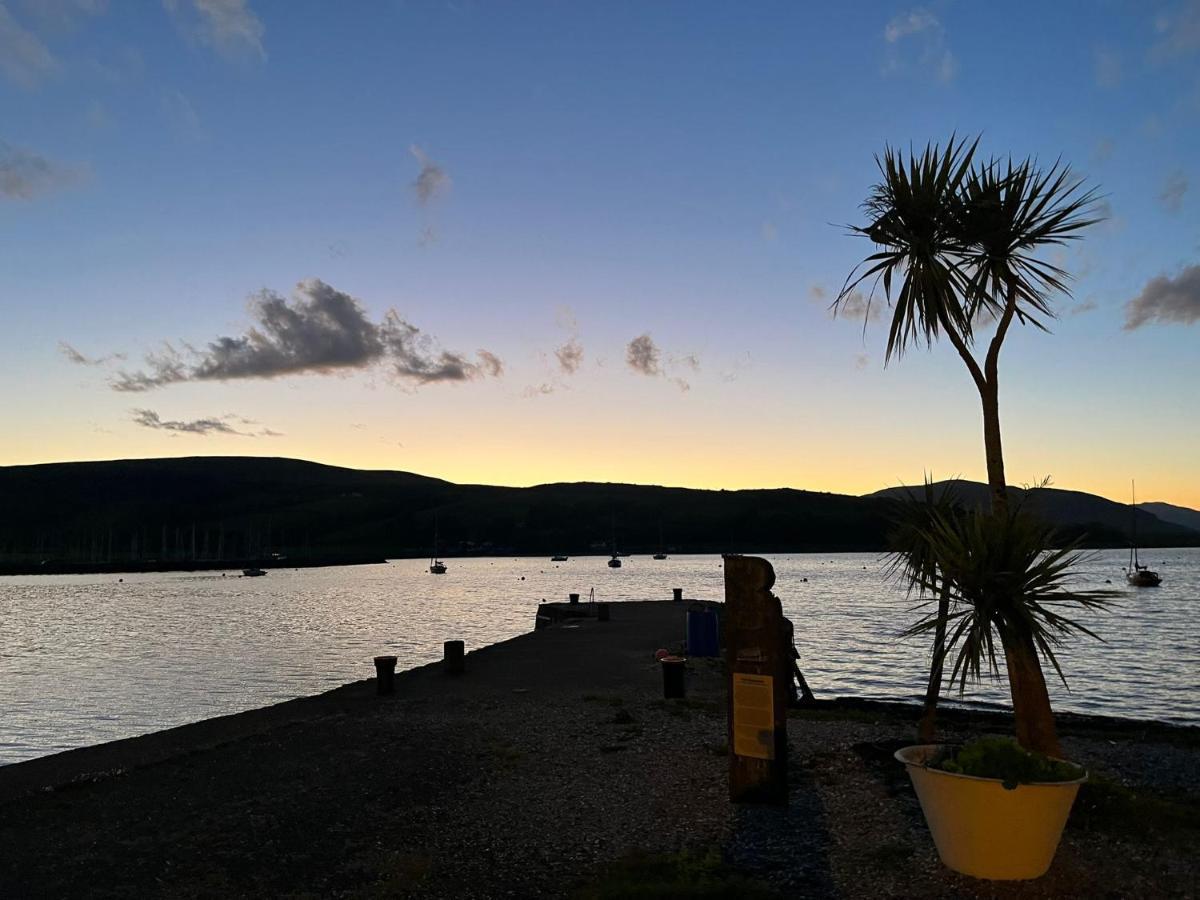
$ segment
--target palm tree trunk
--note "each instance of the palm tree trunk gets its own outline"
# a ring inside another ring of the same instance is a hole
[[[1031,637],[1027,635],[1004,647],[1014,713],[1018,743],[1026,749],[1057,757],[1061,757],[1061,749],[1058,741],[1053,713],[1036,648]]]
[[[980,390],[983,414],[984,440],[987,474],[990,492],[991,509],[994,514],[1004,514],[1007,510],[1007,492],[998,404],[998,385],[993,377]]]
[[[943,677],[945,649],[945,636],[949,607],[949,586],[944,584],[941,590],[936,621],[933,654],[923,713],[918,729],[918,740],[922,743],[932,743],[936,738],[936,713]]]

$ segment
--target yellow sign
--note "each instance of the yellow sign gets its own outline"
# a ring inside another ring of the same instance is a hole
[[[734,738],[734,754],[759,759],[771,760],[775,758],[773,695],[773,676],[734,672],[733,676]]]

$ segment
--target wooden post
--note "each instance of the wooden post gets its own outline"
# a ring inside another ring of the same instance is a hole
[[[792,646],[778,598],[770,592],[776,578],[772,566],[760,557],[724,556],[725,591],[725,630],[729,701],[728,705],[729,781],[731,802],[782,805],[788,804],[787,765],[787,704],[792,675]]]
[[[448,674],[455,675],[463,674],[465,667],[465,646],[463,641],[459,640],[444,641],[444,658],[445,668]]]
[[[683,588],[673,588],[673,602],[682,602],[683,598]]]
[[[376,670],[377,690],[377,695],[389,695],[394,693],[394,675],[397,662],[397,656],[375,656],[374,661]]]

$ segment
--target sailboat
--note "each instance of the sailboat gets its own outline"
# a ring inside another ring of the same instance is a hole
[[[429,570],[431,574],[445,574],[447,570],[446,566],[438,557],[437,551],[438,543],[438,522],[435,514],[435,524],[433,548],[433,553],[430,560]]]
[[[663,560],[667,559],[667,555],[664,550],[663,545],[663,537],[661,520],[660,519],[659,530],[659,551],[653,555],[653,560]]]
[[[611,546],[612,552],[611,558],[607,562],[608,567],[613,568],[620,568],[623,564],[616,549],[615,536],[615,512],[612,517],[612,542]]]
[[[1127,582],[1131,585],[1141,587],[1148,587],[1159,586],[1162,580],[1159,574],[1148,567],[1140,564],[1138,557],[1138,551],[1136,533],[1136,496],[1135,485],[1131,481],[1131,537],[1130,560],[1129,565],[1125,570]]]

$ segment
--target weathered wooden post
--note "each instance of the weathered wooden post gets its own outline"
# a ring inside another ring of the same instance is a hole
[[[465,668],[465,646],[462,640],[444,641],[444,661],[446,672],[452,675],[458,675],[463,673]]]
[[[376,656],[373,661],[376,669],[377,695],[389,695],[394,693],[394,675],[397,662],[397,656]]]
[[[730,798],[732,802],[788,805],[787,766],[787,700],[792,677],[790,630],[777,597],[770,590],[776,580],[772,566],[762,558],[727,555],[724,559],[726,601],[724,623],[728,680],[728,741],[730,749]]]

